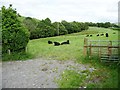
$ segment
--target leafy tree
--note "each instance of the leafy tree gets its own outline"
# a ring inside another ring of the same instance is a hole
[[[102,23],[97,23],[97,27],[103,27],[105,25]]]
[[[23,23],[25,26],[30,32],[36,29],[37,25],[37,23],[35,19],[28,17],[26,17],[23,21]]]
[[[111,27],[111,23],[109,22],[105,22],[104,25],[105,28],[107,28]]]
[[[30,38],[32,38],[33,33],[35,30],[37,26],[38,22],[34,19],[30,17],[26,17],[23,21],[23,23],[26,28],[26,30],[27,28],[30,33]]]
[[[97,27],[97,23],[90,22],[86,22],[86,23],[88,26]]]
[[[103,23],[97,23],[97,27],[102,27],[107,28],[112,27],[112,24],[110,22],[107,22]]]
[[[88,25],[89,24],[84,23],[80,23],[81,31],[83,30],[87,30],[89,28]]]
[[[45,18],[47,19],[43,20],[46,25],[51,26],[51,20],[49,18]]]
[[[88,29],[88,24],[84,23],[76,22],[77,21],[69,22],[68,22],[64,20],[60,23],[62,23],[64,25],[67,30],[69,34],[72,33],[80,32],[80,31]]]
[[[75,33],[78,32],[79,26],[78,28],[77,22],[73,21],[75,22],[72,22],[70,23],[71,27],[71,33]]]
[[[68,34],[68,32],[65,27],[62,23],[59,23],[59,34],[62,35]]]
[[[55,22],[52,24],[55,30],[54,36],[59,36],[60,35],[59,30],[59,22]]]
[[[74,33],[79,32],[86,29],[85,26],[85,24],[83,23],[78,22],[74,21],[72,22],[74,29],[73,27]]]
[[[34,38],[38,39],[36,38],[42,38],[54,36],[55,32],[55,29],[52,24],[50,19],[48,18],[47,18],[44,20],[39,21],[37,26],[35,30],[31,32],[31,39],[36,39]]]
[[[63,35],[68,34],[68,32],[64,25],[62,23],[58,22],[54,22],[53,25],[56,31],[55,34],[55,35],[59,36],[57,35]]]
[[[12,5],[10,5],[9,8],[7,8],[4,6],[2,6],[2,49],[3,53],[7,53],[8,49],[9,50],[12,52],[17,52],[24,51],[26,46],[27,46],[27,44],[29,40],[29,32],[26,30],[18,19],[18,16],[17,11],[12,8]]]
[[[61,22],[63,24],[68,32],[68,34],[72,33],[72,28],[70,23],[64,20]]]

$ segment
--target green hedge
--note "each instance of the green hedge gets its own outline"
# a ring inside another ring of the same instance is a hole
[[[4,5],[2,8],[2,51],[3,53],[7,53],[9,49],[11,52],[20,52],[26,49],[24,48],[26,47],[29,40],[29,32],[23,27],[21,23],[18,19],[18,16],[17,11],[12,8],[12,5],[10,5],[9,8],[6,8]]]

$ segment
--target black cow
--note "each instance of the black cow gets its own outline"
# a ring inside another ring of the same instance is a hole
[[[104,34],[101,34],[101,36],[104,36]]]
[[[49,39],[48,44],[53,44],[52,41],[51,42]]]
[[[99,36],[99,34],[96,35]]]
[[[68,39],[66,42],[62,42],[61,45],[66,44],[70,44]]]
[[[89,35],[86,35],[87,38]]]
[[[106,33],[106,37],[109,37],[108,33]]]
[[[61,44],[58,42],[54,42],[54,46],[59,46]]]
[[[92,35],[89,36],[92,37]]]

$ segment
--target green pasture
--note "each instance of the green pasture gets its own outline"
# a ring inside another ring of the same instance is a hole
[[[103,28],[91,27],[90,26],[89,30],[84,31],[77,33],[71,34],[60,36],[45,38],[38,39],[32,40],[29,41],[28,46],[27,45],[28,50],[27,52],[31,54],[34,58],[44,58],[48,59],[65,60],[71,60],[82,59],[78,57],[84,56],[83,55],[83,52],[84,38],[88,38],[90,40],[118,40],[118,31],[110,29]],[[69,45],[65,45],[55,46],[52,44],[51,45],[47,43],[48,40],[60,42],[60,43],[64,41],[70,40],[70,44]],[[104,36],[100,36],[99,37],[95,36],[99,33],[99,34],[104,33],[104,35],[107,31],[109,33],[109,37],[108,38]],[[86,37],[87,33],[88,34],[94,35],[91,37]],[[117,34],[113,34],[114,31]]]
[[[88,38],[90,40],[118,40],[118,31],[116,30],[109,29],[105,28],[89,27],[89,29],[78,33],[69,34],[60,36],[53,37],[43,38],[38,39],[30,40],[27,46],[27,50],[24,54],[23,52],[19,53],[12,53],[11,55],[5,54],[2,56],[2,60],[4,61],[15,60],[24,60],[36,58],[40,58],[60,60],[84,60],[82,59],[83,55],[83,50],[84,42],[84,38]],[[55,46],[52,44],[48,44],[48,40],[60,42],[61,44],[61,42],[69,40],[70,42],[70,44],[69,45],[65,45]],[[108,38],[104,36],[100,36],[98,37],[95,35],[100,34],[104,33],[104,35],[107,31],[109,33],[109,37]],[[90,35],[92,35],[92,37],[87,37],[85,36],[89,34]],[[117,34],[113,34],[114,31]]]

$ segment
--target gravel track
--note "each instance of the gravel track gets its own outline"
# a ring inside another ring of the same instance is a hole
[[[36,59],[34,60],[21,61],[17,61],[3,62],[2,65],[2,88],[58,88],[57,82],[56,84],[54,81],[55,77],[57,79],[59,78],[61,73],[65,70],[67,69],[70,70],[74,70],[78,71],[87,70],[85,69],[93,70],[93,68],[90,68],[88,65],[78,64],[73,61],[68,60],[68,61],[51,60]]]

